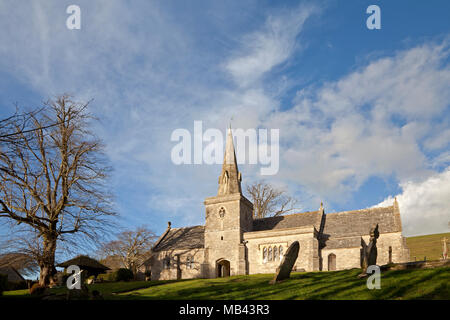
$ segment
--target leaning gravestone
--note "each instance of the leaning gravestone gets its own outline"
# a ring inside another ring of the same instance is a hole
[[[270,281],[270,284],[274,284],[285,279],[289,279],[291,271],[297,259],[299,251],[299,243],[298,241],[294,241],[289,247],[286,252],[279,266],[276,270],[276,274],[273,280]]]
[[[375,225],[375,226],[371,228],[370,233],[370,237],[369,244],[366,246],[363,239],[361,237],[361,241],[363,253],[363,262],[362,266],[363,272],[357,277],[361,278],[368,276],[367,271],[368,267],[372,265],[376,265],[377,257],[377,246],[376,246],[379,235],[378,224]]]

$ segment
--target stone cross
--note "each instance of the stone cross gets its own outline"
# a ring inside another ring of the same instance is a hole
[[[448,252],[447,243],[448,240],[445,236],[442,240],[443,244],[443,259],[446,260],[447,260],[448,256]]]
[[[294,241],[289,247],[284,255],[282,260],[279,266],[276,270],[276,274],[273,280],[270,281],[270,284],[274,284],[285,279],[289,278],[293,267],[297,259],[299,250],[299,243],[298,241]]]

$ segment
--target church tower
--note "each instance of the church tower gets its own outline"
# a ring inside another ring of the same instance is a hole
[[[223,165],[218,181],[218,192],[216,196],[207,198],[204,202],[206,209],[205,236],[205,262],[203,266],[203,270],[204,276],[210,278],[234,275],[248,274],[247,255],[245,243],[243,243],[243,232],[252,231],[253,222],[252,218],[253,206],[251,202],[242,195],[241,182],[241,174],[238,170],[233,140],[232,132],[230,127],[227,134]]]

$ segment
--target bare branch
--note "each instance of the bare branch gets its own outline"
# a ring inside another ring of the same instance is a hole
[[[281,189],[277,189],[271,185],[263,181],[259,181],[247,186],[246,190],[252,201],[254,208],[253,217],[256,219],[272,216],[277,216],[285,214],[294,210],[297,203],[295,199],[288,195],[286,191]]]

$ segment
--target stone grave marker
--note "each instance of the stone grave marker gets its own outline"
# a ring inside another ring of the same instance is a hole
[[[270,281],[270,284],[274,284],[285,279],[289,278],[293,267],[297,259],[299,251],[299,243],[298,241],[294,241],[289,247],[286,252],[279,266],[276,270],[276,274],[273,280]]]

